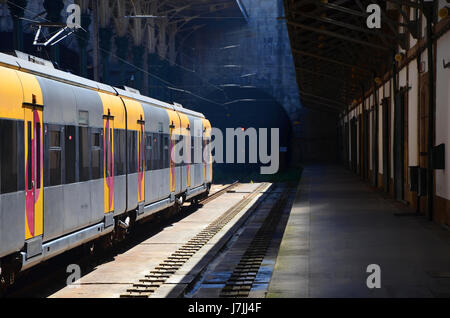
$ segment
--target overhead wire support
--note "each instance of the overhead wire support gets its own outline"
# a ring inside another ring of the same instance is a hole
[[[41,23],[37,23],[37,30],[34,38],[33,45],[38,46],[42,46],[46,47],[48,46],[52,46],[58,43],[63,40],[67,37],[75,32],[75,28],[71,28],[66,25],[62,24]],[[45,39],[45,42],[40,42],[42,27],[59,27],[57,26],[62,27],[62,28],[58,30],[55,34],[48,39]],[[86,30],[85,30],[80,26],[79,28],[86,32]],[[60,37],[63,33],[64,35]]]
[[[158,80],[167,85],[166,88],[169,89],[175,89],[175,88],[169,86],[174,86],[173,84],[133,64],[126,60],[119,57],[112,52],[99,47],[99,50],[110,54],[115,58],[128,65]],[[18,8],[22,9],[33,14],[41,19],[46,22],[39,22],[26,19],[33,22],[39,26],[39,25],[51,27],[64,26],[70,29],[66,24],[55,23],[41,16],[43,13],[36,14],[36,12],[26,8],[20,6],[8,0],[7,2]],[[175,90],[186,93],[198,98],[212,103],[221,106],[226,106],[222,103],[219,103],[186,90],[180,89]],[[206,82],[210,85],[223,92],[226,98],[228,99],[228,97],[223,89],[208,82]],[[74,34],[74,37],[83,41],[87,41],[87,40],[77,35],[74,30],[69,34]],[[39,43],[35,46],[41,47],[49,45],[50,43],[48,39],[45,43],[49,42],[47,45],[39,44]],[[51,46],[61,41],[69,35],[68,33],[67,35],[60,39],[56,42],[50,45]],[[80,28],[86,32],[81,26],[77,25],[77,28]],[[64,30],[60,30],[56,33],[62,34],[60,32]],[[56,36],[53,34],[52,38]]]

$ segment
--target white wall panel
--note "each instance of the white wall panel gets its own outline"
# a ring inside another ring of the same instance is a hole
[[[409,65],[409,84],[408,84],[411,88],[408,92],[408,161],[410,166],[414,166],[418,165],[418,99],[418,73],[416,60],[413,60]]]
[[[399,86],[398,88],[405,86],[406,86],[407,80],[407,67],[404,67],[404,68],[400,70],[399,75]]]
[[[416,19],[415,15],[415,11],[417,11],[413,8],[410,8],[410,20],[413,21]],[[410,48],[414,47],[416,45],[417,41],[418,40],[414,39],[410,34]]]

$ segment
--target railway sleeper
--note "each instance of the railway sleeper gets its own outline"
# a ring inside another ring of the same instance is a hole
[[[165,274],[157,272],[153,272],[153,273],[149,275],[145,275],[144,277],[148,278],[152,279],[150,278],[155,278],[159,279],[162,278],[166,278],[166,279],[170,277],[170,275]]]
[[[133,295],[129,294],[127,295],[120,295],[120,298],[148,298],[148,296],[146,295]]]
[[[147,284],[144,283],[140,284],[134,284],[133,287],[138,288],[147,288],[147,290],[153,290],[153,291],[160,287],[162,285],[160,284]]]
[[[128,291],[126,292],[133,293],[139,293],[141,295],[147,294],[149,295],[153,293],[154,293],[155,289],[143,289],[135,288],[131,288],[126,290]]]
[[[156,283],[154,284],[158,283],[162,284],[163,283],[167,280],[163,279],[139,279],[140,282],[145,283]]]

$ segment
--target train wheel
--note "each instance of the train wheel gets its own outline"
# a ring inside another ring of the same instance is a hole
[[[4,296],[3,295],[6,291],[9,284],[7,284],[7,281],[6,276],[5,278],[2,272],[0,275],[0,296]]]
[[[114,235],[115,234],[111,233],[98,239],[98,249],[97,249],[99,253],[100,253],[111,248],[112,248],[114,240]]]
[[[191,202],[192,206],[196,208],[196,209],[198,208],[200,204],[199,203],[199,199],[197,198],[193,198]]]
[[[94,240],[93,242],[87,243],[86,248],[88,255],[93,256],[96,251],[96,246]]]
[[[0,295],[3,295],[12,284],[13,286],[15,279],[15,273],[12,271],[6,271],[2,269],[0,276]]]
[[[177,203],[176,204],[168,208],[168,212],[167,215],[170,219],[171,218],[175,216],[179,213],[181,208],[180,207]]]

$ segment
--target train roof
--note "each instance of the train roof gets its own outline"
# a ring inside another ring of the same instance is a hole
[[[144,95],[139,94],[122,89],[114,87],[114,89],[117,93],[117,95],[134,99],[138,101],[144,102],[144,103],[169,109],[179,111],[177,112],[183,113],[197,117],[205,118],[205,116],[201,113],[190,110],[183,107],[178,106],[174,104],[170,104],[159,100],[148,97]]]
[[[174,104],[171,104],[161,101],[139,94],[128,91],[105,84],[88,79],[44,65],[37,64],[15,56],[3,53],[0,53],[0,65],[12,68],[44,77],[72,85],[84,87],[113,94],[117,96],[121,96],[126,97],[155,106],[173,110],[189,115],[204,118],[206,117],[201,113],[184,108]]]

